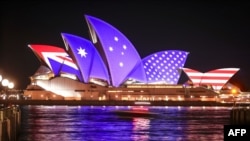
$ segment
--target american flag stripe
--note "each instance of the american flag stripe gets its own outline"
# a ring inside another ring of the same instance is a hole
[[[210,71],[212,73],[228,73],[232,74],[238,71],[240,69],[236,68],[221,68],[223,69],[218,69]]]
[[[203,73],[205,74],[201,77],[205,76],[210,77],[208,76],[214,77],[212,76],[217,77],[230,77],[233,76],[231,75],[235,73],[235,72],[233,73]]]
[[[201,77],[203,76],[203,73],[199,72],[199,71],[188,68],[183,68],[182,70],[186,73],[190,80],[192,81],[193,85],[199,85],[201,81]]]
[[[201,83],[204,84],[209,84],[207,83],[212,84],[218,83],[223,84],[226,82],[227,82],[228,79],[220,80],[222,79],[202,79]]]
[[[208,76],[204,76],[203,75],[202,80],[214,80],[218,79],[223,80],[228,80],[229,77],[222,76],[216,77],[218,76],[210,76],[212,77]]]
[[[213,77],[217,78],[224,77],[230,78],[232,75],[232,73],[223,73],[225,74],[221,73],[204,73],[204,76],[203,74],[202,78],[207,77]]]
[[[187,76],[194,77],[198,77],[196,78],[201,77],[204,75],[201,73],[193,73],[185,72],[189,75]]]
[[[212,85],[213,87],[218,86],[220,86],[221,87],[225,85],[225,82],[221,83],[221,82],[216,83],[218,82],[212,82],[214,83],[210,82],[212,83],[201,83],[203,84]]]
[[[190,80],[194,83],[198,83],[198,85],[201,81],[201,79],[192,79]]]
[[[195,70],[187,68],[183,68],[183,70],[188,76],[195,86],[196,85],[201,85],[203,84],[212,85],[214,89],[219,90],[228,82],[228,80],[240,69],[236,68],[227,68],[217,69],[204,73],[199,72]]]

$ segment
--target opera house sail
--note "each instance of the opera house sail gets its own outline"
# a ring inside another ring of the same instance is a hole
[[[164,82],[167,84],[177,84],[178,82],[182,71],[181,70],[184,66],[186,59],[188,55],[188,52],[176,50],[166,50],[168,51],[163,51],[155,53],[146,57],[142,60],[146,74],[148,83],[151,83]]]
[[[59,47],[53,46],[51,45],[31,44],[29,45],[28,45],[39,59],[41,62],[41,63],[46,65],[51,69],[55,76],[60,76],[60,74],[70,74],[75,76],[81,81],[82,81],[82,77],[78,68],[76,64],[65,50]]]
[[[200,86],[204,84],[211,85],[215,89],[221,89],[228,81],[239,69],[237,68],[229,68],[217,69],[204,73],[188,68],[184,68],[189,52],[180,50],[166,50],[155,52],[143,58],[139,54],[134,46],[127,37],[116,28],[110,24],[93,16],[84,15],[89,29],[90,39],[85,38],[69,33],[60,33],[66,49],[52,45],[38,44],[32,44],[28,45],[41,63],[42,69],[47,71],[39,71],[37,74],[45,76],[49,70],[54,75],[48,75],[47,79],[38,79],[42,77],[33,77],[32,82],[27,88],[25,95],[33,99],[66,99],[89,100],[105,100],[109,99],[116,100],[170,100],[183,99],[193,93],[200,95],[210,96],[214,97],[217,93]],[[178,84],[183,70],[186,73],[195,87],[188,88],[183,86],[183,84]],[[33,91],[34,86],[40,87],[41,91]],[[46,74],[41,74],[41,72],[46,72]]]
[[[202,85],[208,85],[212,86],[213,89],[217,91],[221,90],[222,88],[236,72],[239,71],[239,68],[224,68],[212,70],[204,73],[200,72],[199,71],[188,68],[183,68],[183,70],[187,75],[193,83],[193,84],[197,86]]]
[[[141,63],[141,58],[132,44],[121,32],[109,24],[97,18],[91,16],[85,15],[86,19],[90,29],[91,37],[95,39],[99,39],[96,41],[99,41],[105,54],[105,55],[110,73],[112,84],[113,86],[117,87],[121,85],[123,83],[130,77],[131,71],[133,71],[135,67],[142,67],[142,65],[137,65]],[[136,78],[145,82],[145,73],[143,69],[137,69],[141,71],[141,72],[137,74]]]
[[[81,71],[80,71],[83,77],[83,79],[85,83],[88,83],[90,78],[89,77],[101,79],[107,81],[109,85],[110,80],[109,79],[108,71],[99,53],[95,47],[92,43],[92,42],[88,40],[78,36],[70,34],[62,33],[62,36],[64,40],[67,51],[68,51],[72,54],[73,58],[78,65]]]

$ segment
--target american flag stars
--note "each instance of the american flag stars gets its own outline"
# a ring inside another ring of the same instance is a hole
[[[179,69],[180,69],[184,66],[186,58],[188,53],[183,51],[171,50],[167,51],[165,51],[159,52],[149,56],[144,59],[143,60],[144,68],[146,72],[147,78],[149,82],[165,81],[166,83],[173,84],[177,84],[178,81],[180,77]]]

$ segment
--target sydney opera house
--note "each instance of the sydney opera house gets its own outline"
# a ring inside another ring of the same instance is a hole
[[[61,47],[44,44],[28,44],[29,47],[41,63],[34,75],[30,77],[31,81],[24,93],[24,95],[31,99],[66,100],[143,100],[147,101],[168,100],[185,100],[189,99],[208,100],[212,100],[216,99],[221,90],[225,87],[229,80],[239,69],[237,68],[221,68],[212,70],[204,73],[190,68],[185,68],[185,62],[190,52],[179,50],[164,50],[159,52],[155,52],[142,59],[136,49],[126,36],[113,26],[106,22],[93,16],[85,15],[86,22],[88,26],[90,35],[90,39],[67,33],[61,33],[62,41],[66,47]],[[190,79],[184,84],[178,84],[182,72]]]

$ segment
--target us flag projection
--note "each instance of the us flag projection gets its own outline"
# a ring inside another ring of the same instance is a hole
[[[174,50],[169,50],[167,51],[163,51],[155,53],[143,59],[144,68],[146,72],[147,78],[149,83],[153,82],[152,83],[161,81],[165,82],[169,84],[177,84],[178,81],[181,73],[181,69],[182,69],[185,63],[188,53],[189,52]]]
[[[239,72],[239,68],[225,68],[217,69],[203,73],[196,70],[195,70],[188,68],[183,68],[183,70],[187,75],[191,81],[192,81],[194,85],[210,85],[216,90],[220,90],[228,81],[238,70]]]

